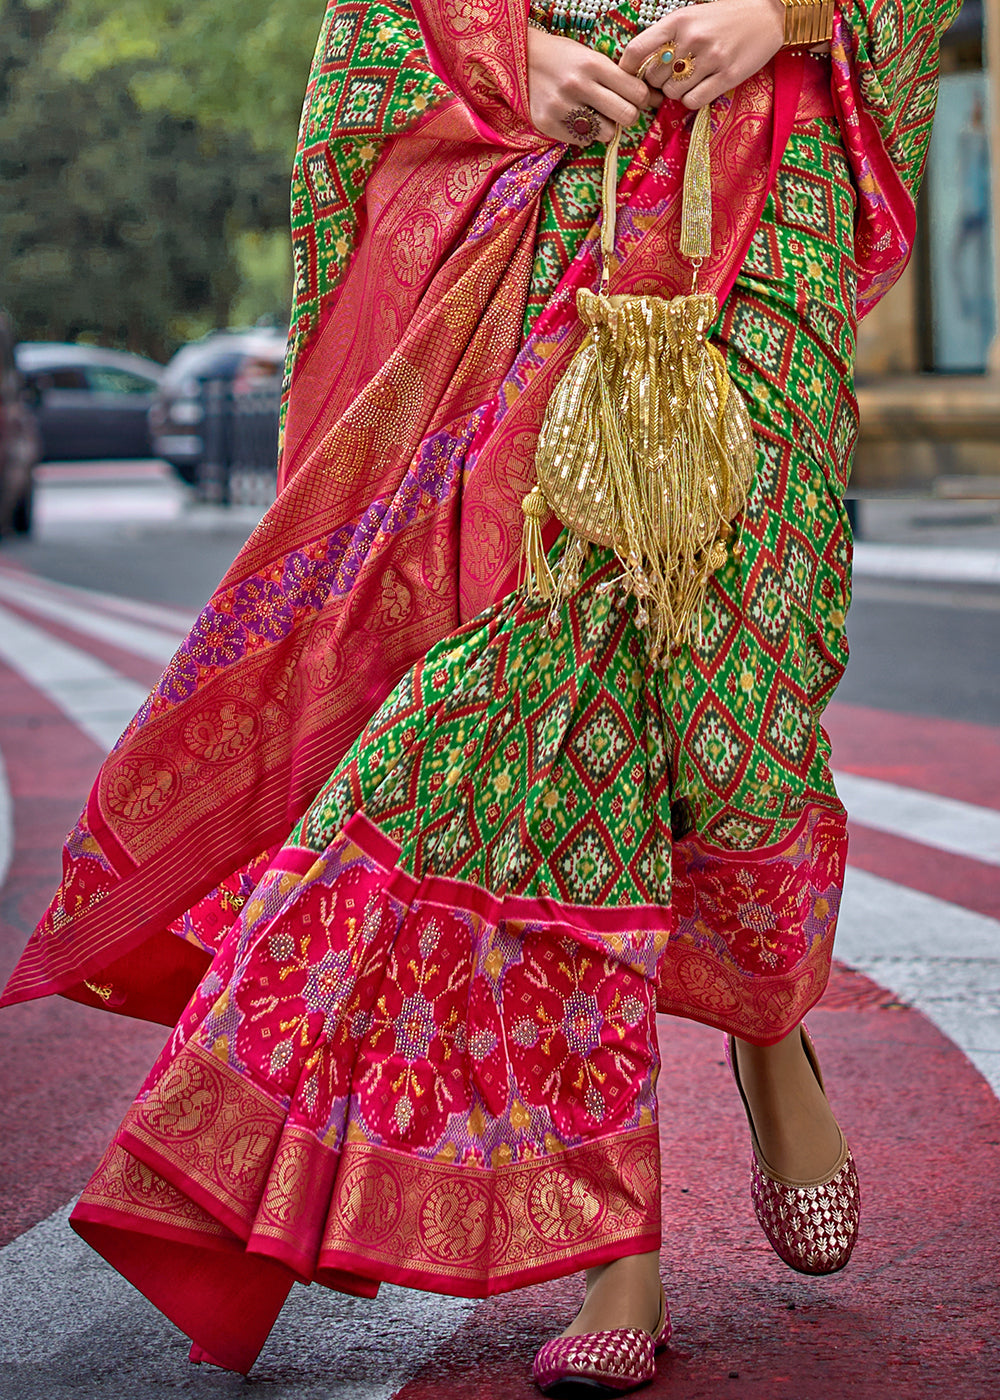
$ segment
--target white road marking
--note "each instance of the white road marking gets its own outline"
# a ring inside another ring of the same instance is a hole
[[[112,644],[130,653],[165,665],[173,655],[185,634],[179,630],[168,632],[125,618],[111,616],[83,603],[62,600],[21,580],[15,581],[0,574],[0,598],[17,604],[25,610],[60,623],[78,632]]]
[[[0,607],[0,658],[24,679],[43,693],[105,753],[111,748],[148,694],[147,688],[121,675],[80,649],[60,641],[5,609]]]
[[[187,499],[182,486],[166,481],[145,484],[139,489],[130,489],[124,486],[62,487],[40,493],[36,505],[38,525],[45,534],[52,525],[78,524],[96,524],[102,526],[125,523],[162,522],[179,518],[186,511]]]
[[[1000,551],[994,550],[879,543],[859,541],[854,544],[853,570],[858,576],[938,581],[942,582],[1000,584]]]
[[[834,955],[921,1011],[965,1053],[1000,1097],[1000,921],[848,866]]]
[[[0,889],[4,884],[12,861],[14,846],[14,830],[13,805],[2,754],[0,752]]]
[[[61,584],[15,569],[6,569],[0,563],[0,578],[18,592],[23,591],[55,601],[68,601],[144,623],[183,636],[188,631],[196,616],[195,611],[146,602],[75,585]]]
[[[836,771],[834,775],[838,792],[851,817],[864,825],[949,852],[1000,866],[1000,811],[843,771]]]
[[[265,512],[266,506],[233,505],[226,507],[195,501],[186,487],[171,478],[134,481],[110,479],[88,485],[65,484],[71,479],[61,475],[36,494],[36,537],[50,542],[77,536],[78,531],[106,533],[109,526],[114,534],[117,527],[181,522],[185,533],[224,530],[227,534],[248,536]]]
[[[66,1206],[0,1250],[0,1292],[4,1325],[0,1331],[0,1395],[6,1400],[119,1400],[124,1393],[147,1400],[175,1400],[179,1393],[209,1395],[245,1393],[243,1378],[208,1367],[191,1367],[186,1358],[189,1343],[164,1317],[68,1228]],[[376,1300],[357,1299],[316,1286],[307,1289],[296,1285],[253,1371],[253,1384],[275,1400],[390,1400],[442,1343],[452,1336],[476,1302],[384,1285]]]

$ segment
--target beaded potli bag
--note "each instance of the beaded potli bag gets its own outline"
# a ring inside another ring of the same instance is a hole
[[[756,460],[749,412],[708,334],[720,310],[714,293],[697,291],[698,271],[711,249],[710,106],[694,119],[684,173],[680,249],[693,267],[692,292],[668,300],[650,295],[608,295],[616,229],[618,129],[607,150],[604,164],[601,291],[578,290],[576,309],[589,331],[550,399],[536,449],[536,486],[524,499],[523,569],[526,592],[559,605],[579,586],[580,570],[590,545],[612,546],[623,570],[610,586],[637,599],[636,621],[646,632],[654,660],[700,631],[700,619],[711,574],[726,562],[734,519],[744,507]],[[547,564],[541,526],[552,512],[570,535],[554,570]]]

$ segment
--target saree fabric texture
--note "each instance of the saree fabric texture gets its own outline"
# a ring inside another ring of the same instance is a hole
[[[479,1298],[660,1244],[655,1011],[683,1014],[760,1044],[783,1037],[821,995],[828,974],[846,853],[845,815],[832,783],[821,714],[845,666],[851,544],[842,502],[858,428],[852,374],[856,322],[905,266],[934,101],[937,35],[958,5],[844,4],[827,61],[787,53],[716,105],[713,133],[715,245],[701,276],[723,307],[713,333],[754,419],[758,465],[737,539],[712,585],[697,639],[654,666],[608,550],[592,549],[577,591],[555,612],[516,591],[520,501],[532,484],[532,452],[550,389],[579,343],[575,290],[596,287],[602,150],[555,147],[530,128],[521,3],[330,4],[309,83],[293,189],[296,294],[279,495],[104,767],[64,853],[64,880],[9,983],[5,1002],[57,992],[174,1029],[73,1214],[74,1227],[216,1359],[248,1370],[295,1279],[373,1296],[381,1280]],[[688,113],[669,102],[623,143],[615,291],[684,291],[688,277],[676,246]],[[602,16],[587,41],[615,54],[639,26],[624,7]]]

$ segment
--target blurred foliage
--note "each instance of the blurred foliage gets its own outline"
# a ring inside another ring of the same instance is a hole
[[[0,184],[0,303],[12,312],[22,338],[90,340],[166,357],[179,343],[215,325],[286,315],[291,279],[288,234],[288,183],[297,117],[322,8],[315,0],[248,0],[239,8],[188,0],[184,8],[151,0],[0,0]]]
[[[323,0],[242,0],[239,6],[207,0],[66,0],[62,67],[84,81],[126,64],[130,71],[130,91],[143,108],[168,112],[249,137],[259,149],[276,152],[290,167],[299,115],[312,55],[324,10]]]
[[[257,322],[266,322],[275,326],[286,326],[292,293],[292,266],[289,229],[285,223],[280,229],[265,231],[252,230],[238,234],[233,249],[240,276],[238,291],[230,310],[230,324],[247,325]]]

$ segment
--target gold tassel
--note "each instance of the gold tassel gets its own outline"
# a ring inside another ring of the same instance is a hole
[[[554,580],[545,552],[542,535],[542,523],[552,513],[540,488],[536,485],[530,493],[524,497],[522,504],[524,519],[521,552],[521,571],[523,575],[523,586],[528,596],[549,600],[553,595],[555,590]]]
[[[719,312],[716,296],[694,292],[670,300],[649,296],[611,296],[582,289],[577,297],[578,312],[590,331],[550,399],[536,451],[537,486],[523,501],[526,519],[523,552],[529,581],[539,596],[563,600],[577,585],[579,564],[588,543],[613,547],[622,565],[621,589],[637,599],[636,622],[647,631],[653,657],[690,638],[701,615],[711,574],[726,563],[733,520],[745,504],[755,458],[751,421],[722,356],[707,336]],[[685,172],[682,248],[694,263],[694,275],[712,247],[708,107],[696,117]],[[541,551],[540,521],[550,507],[569,531],[566,569],[561,562],[554,577]],[[615,184],[610,172],[615,157],[612,143],[605,171],[604,273],[613,244]]]

